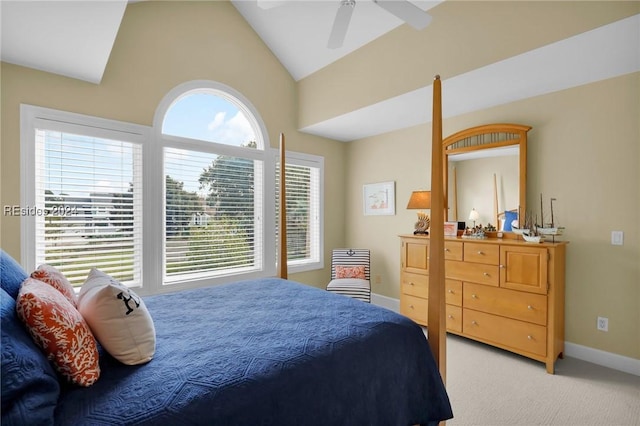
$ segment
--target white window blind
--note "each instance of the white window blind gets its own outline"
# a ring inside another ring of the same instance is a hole
[[[262,187],[263,165],[261,161],[238,155],[226,155],[166,147],[164,156],[165,182],[165,283],[261,270],[263,268],[262,237]],[[237,152],[248,149],[240,148]]]
[[[320,187],[321,165],[311,161],[304,161],[294,155],[290,155],[285,168],[286,182],[287,233],[287,250],[288,264],[293,267],[320,262],[321,253],[320,212],[320,199],[321,191]],[[277,182],[276,198],[279,198],[279,182]],[[277,176],[275,181],[279,181],[279,163]],[[276,216],[280,215],[278,210]]]
[[[127,285],[141,285],[142,221],[142,158],[141,144],[95,136],[91,133],[106,133],[102,130],[90,127],[70,126],[54,122],[49,127],[44,119],[35,131],[35,207],[40,211],[35,216],[35,265],[46,263],[56,267],[66,276],[73,285],[82,285],[91,267],[98,268]],[[72,127],[75,132],[54,129]]]

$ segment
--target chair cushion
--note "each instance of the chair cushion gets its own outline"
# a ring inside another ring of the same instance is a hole
[[[367,280],[352,278],[347,279],[333,279],[327,286],[327,291],[343,295],[369,303],[371,294],[370,287],[370,282]]]
[[[1,371],[2,381],[1,395],[2,405],[2,413],[1,424],[8,425],[30,424],[37,425],[52,424],[54,412],[60,392],[60,387],[57,376],[42,350],[38,348],[17,316],[16,311],[16,301],[4,290],[0,289],[1,313],[1,359],[2,367]]]
[[[357,288],[370,290],[370,282],[367,280],[355,278],[345,278],[343,279],[335,279],[330,281],[326,289],[337,288]]]

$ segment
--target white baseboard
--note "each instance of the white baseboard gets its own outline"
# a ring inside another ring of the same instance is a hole
[[[565,350],[564,355],[585,361],[638,376],[640,376],[640,360],[576,344],[565,341]],[[372,293],[371,298],[371,303],[377,305],[399,313],[399,300],[394,298]]]
[[[392,298],[378,294],[372,293],[371,296],[371,303],[388,309],[399,313],[400,309],[399,299]]]
[[[565,341],[565,356],[576,358],[585,361],[638,376],[640,376],[640,360],[604,351],[597,349],[576,344]]]

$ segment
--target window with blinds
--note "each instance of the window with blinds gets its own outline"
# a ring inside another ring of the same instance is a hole
[[[265,267],[264,218],[264,177],[267,160],[262,139],[254,116],[238,98],[225,91],[212,88],[196,88],[180,95],[167,109],[162,126],[163,163],[165,184],[164,193],[164,265],[163,284],[170,284],[255,273],[264,274]]]
[[[127,285],[141,287],[144,294],[161,293],[164,285],[186,288],[275,275],[276,264],[277,218],[277,155],[269,147],[266,130],[255,109],[242,95],[219,83],[198,80],[180,85],[168,93],[159,105],[153,128],[133,124],[21,104],[21,206],[22,263],[28,270],[45,263],[55,266],[76,286],[81,285],[94,266]],[[322,268],[322,195],[323,163],[321,157],[287,152],[288,261],[291,273]]]
[[[262,244],[262,223],[259,219],[262,211],[262,162],[246,157],[168,148],[164,152],[165,184],[165,282],[169,283],[191,279],[259,270],[263,267]]]
[[[83,283],[92,267],[99,269],[128,285],[141,285],[142,239],[142,153],[140,144],[120,140],[94,136],[90,127],[81,129],[55,122],[42,122],[51,126],[35,128],[35,212],[35,265],[46,263],[59,269],[76,287]],[[59,130],[66,127],[83,133]]]
[[[320,239],[320,201],[321,163],[289,154],[285,170],[286,184],[287,235],[287,254],[289,267],[293,268],[309,264],[314,264],[320,261],[321,248]],[[276,198],[279,199],[279,163],[276,178]],[[278,216],[278,209],[275,214]]]

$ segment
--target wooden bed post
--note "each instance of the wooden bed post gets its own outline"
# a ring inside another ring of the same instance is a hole
[[[433,85],[432,151],[431,184],[431,220],[429,257],[428,264],[429,275],[428,320],[428,340],[443,380],[446,382],[446,332],[445,299],[444,243],[445,204],[442,135],[442,116],[441,83],[440,76],[436,74]]]
[[[278,276],[284,279],[288,279],[287,262],[287,240],[286,236],[287,232],[286,223],[286,188],[285,171],[286,167],[285,150],[285,137],[283,133],[280,133],[280,137],[279,148],[280,152],[279,183],[279,252],[278,261]]]

